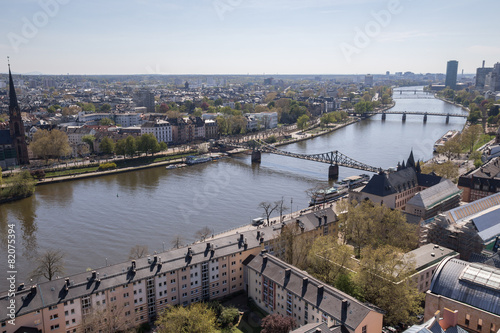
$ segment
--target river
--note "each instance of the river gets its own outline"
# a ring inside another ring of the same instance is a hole
[[[0,290],[7,290],[7,224],[16,224],[16,266],[18,283],[25,281],[34,264],[36,253],[49,248],[64,250],[66,275],[123,261],[128,258],[130,248],[136,245],[147,245],[151,252],[171,248],[174,235],[182,235],[187,243],[193,241],[195,231],[207,225],[216,233],[249,223],[251,219],[263,213],[258,207],[260,202],[284,199],[287,206],[293,201],[293,210],[302,209],[308,205],[307,190],[321,184],[327,184],[328,165],[320,163],[263,153],[261,165],[251,165],[249,156],[244,155],[180,169],[167,170],[163,167],[70,182],[38,186],[34,196],[15,202],[0,205],[0,268]],[[422,116],[408,116],[403,124],[400,115],[387,115],[385,122],[377,115],[318,138],[280,147],[284,150],[303,153],[319,153],[337,150],[354,159],[373,166],[388,168],[407,158],[412,148],[416,159],[426,160],[432,157],[433,143],[449,129],[462,129],[465,118],[451,118],[447,125],[444,117],[429,117],[424,125]],[[395,94],[396,104],[393,110],[422,111],[445,113],[465,113],[460,108],[435,99],[414,99],[413,87],[409,87],[407,93]],[[340,178],[365,172],[353,169],[340,168]]]

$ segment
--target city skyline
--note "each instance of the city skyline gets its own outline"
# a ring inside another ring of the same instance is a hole
[[[93,0],[84,3],[68,0],[24,0],[9,4],[0,23],[3,33],[0,39],[0,51],[5,68],[8,55],[17,73],[40,72],[44,74],[249,74],[257,75],[296,74],[379,74],[409,71],[416,73],[445,73],[447,60],[456,59],[459,63],[458,73],[474,73],[484,60],[489,68],[500,59],[500,48],[495,43],[497,31],[487,23],[495,21],[500,4],[486,0],[473,2],[468,0],[439,2],[399,0],[382,1],[376,0],[336,1],[316,0],[305,2],[296,0],[265,2],[261,0],[203,0],[188,4],[177,0],[167,2],[138,0],[97,2]]]

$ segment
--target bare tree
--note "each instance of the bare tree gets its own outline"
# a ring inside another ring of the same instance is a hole
[[[146,245],[136,245],[132,247],[129,254],[129,259],[138,259],[144,257],[148,254],[148,246]]]
[[[264,213],[266,216],[268,226],[270,223],[270,217],[274,210],[278,209],[278,205],[275,201],[275,203],[266,202],[262,202],[259,204],[259,208],[262,208],[264,211]]]
[[[283,222],[283,213],[287,211],[288,209],[288,208],[284,203],[284,197],[282,197],[280,201],[275,202],[276,205],[280,215],[280,223]]]
[[[175,235],[173,240],[172,241],[172,245],[176,248],[180,248],[185,240],[181,235]]]
[[[106,305],[94,306],[90,309],[91,311],[83,316],[82,320],[82,324],[80,328],[80,332],[101,332],[105,333],[124,332],[136,332],[132,329],[136,323],[131,320],[130,311],[125,311],[127,308],[123,305],[110,305],[113,303],[109,303]]]
[[[312,205],[317,205],[326,202],[326,196],[330,187],[327,185],[319,185],[315,187],[307,190],[306,189],[306,193],[309,198]]]
[[[65,254],[60,250],[47,249],[45,252],[38,256],[37,261],[38,265],[30,274],[30,278],[36,280],[42,277],[44,277],[50,281],[58,274],[64,273],[64,263],[63,259]]]
[[[196,239],[204,240],[212,233],[212,229],[211,229],[207,226],[206,226],[196,231],[195,236]]]

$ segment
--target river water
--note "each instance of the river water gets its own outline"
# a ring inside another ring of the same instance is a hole
[[[260,202],[284,199],[287,206],[293,201],[293,211],[308,206],[307,190],[320,184],[327,185],[328,165],[276,155],[263,154],[261,165],[251,165],[249,156],[244,155],[180,169],[167,170],[163,167],[71,182],[39,186],[34,196],[20,201],[0,205],[0,290],[7,290],[7,224],[15,224],[17,282],[24,282],[33,267],[35,254],[48,248],[64,250],[66,275],[127,260],[131,246],[146,244],[151,252],[171,248],[174,235],[182,235],[186,243],[194,241],[194,233],[206,225],[216,233],[246,224],[263,213],[258,207]],[[340,129],[330,134],[279,148],[287,151],[312,154],[337,150],[354,159],[373,166],[388,168],[407,158],[412,148],[416,159],[426,160],[432,157],[433,143],[449,129],[462,129],[465,118],[451,118],[447,125],[444,117],[429,117],[424,125],[422,116],[407,116],[406,122],[402,122],[401,115],[388,115],[385,121],[379,115]],[[445,113],[465,113],[460,108],[435,99],[415,99],[414,87],[409,87],[407,92],[395,94],[396,104],[393,110],[422,111]],[[340,178],[366,172],[353,169],[340,168]]]

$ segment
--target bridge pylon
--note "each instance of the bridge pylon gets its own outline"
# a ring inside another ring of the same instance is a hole
[[[339,168],[338,164],[333,164],[329,166],[328,177],[329,179],[334,180],[338,179],[339,173]]]
[[[450,119],[450,117],[448,114],[446,117],[446,124],[448,124]]]
[[[424,114],[423,122],[426,123],[427,121],[427,114]]]
[[[251,162],[254,163],[261,163],[261,151],[257,150],[253,150],[252,153],[251,158]]]
[[[403,113],[402,117],[402,121],[405,122],[406,120],[406,113]]]

